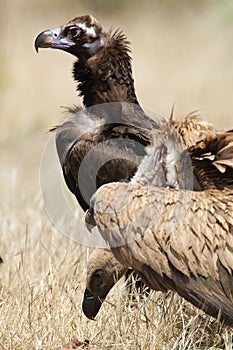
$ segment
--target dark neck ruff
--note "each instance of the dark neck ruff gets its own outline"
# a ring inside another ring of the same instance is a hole
[[[86,108],[88,107],[106,102],[101,96],[105,95],[109,97],[107,102],[126,102],[138,104],[138,101],[135,93],[134,82],[132,75],[131,60],[129,53],[128,43],[122,33],[117,32],[107,38],[104,47],[99,50],[96,55],[85,61],[79,60],[75,62],[73,72],[74,80],[78,83],[77,88],[79,95],[83,97],[83,102]],[[111,99],[113,90],[119,92],[119,97]]]
[[[74,78],[74,80],[78,82],[77,89],[78,93],[79,91],[79,96],[83,96],[83,103],[85,107],[89,107],[96,104],[97,96],[96,92],[94,89],[96,84],[95,83],[93,75],[91,70],[89,66],[85,63],[80,61],[76,61],[74,64],[73,74]]]

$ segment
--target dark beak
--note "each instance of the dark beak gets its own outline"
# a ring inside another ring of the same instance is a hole
[[[88,318],[92,320],[94,320],[104,300],[103,298],[101,301],[100,297],[94,295],[87,289],[86,288],[84,295],[83,301],[82,304],[82,308],[84,315]]]
[[[52,30],[46,30],[40,33],[37,37],[35,41],[35,48],[38,53],[38,48],[52,48],[59,49],[67,51],[76,44],[72,42],[67,40],[67,38],[62,35],[62,28],[60,27]]]

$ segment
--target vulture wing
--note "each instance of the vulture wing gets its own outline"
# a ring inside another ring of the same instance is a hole
[[[226,324],[233,325],[233,198],[233,193],[228,188],[222,191],[212,190],[201,192],[180,191],[169,189],[149,187],[131,183],[127,184],[106,184],[93,196],[94,215],[95,221],[104,239],[109,243],[116,258],[125,265],[130,266],[144,276],[150,287],[156,290],[173,290],[195,305],[214,317],[221,313],[221,318]]]
[[[217,133],[210,135],[206,136],[203,140],[199,141],[196,145],[189,148],[193,166],[193,170],[197,178],[202,189],[212,188],[223,189],[224,187],[233,188],[233,132],[226,132],[224,133]]]
[[[76,112],[73,118],[54,129],[56,133],[56,145],[65,180],[69,189],[76,197],[83,210],[89,209],[90,198],[100,186],[106,183],[123,180],[129,180],[135,173],[145,153],[145,146],[151,142],[151,132],[133,125],[117,121],[106,123],[106,118],[114,118],[114,113],[106,108],[104,104],[97,108],[93,107],[95,113],[90,114],[90,109]],[[112,103],[117,109],[117,119],[121,118],[117,107],[120,109],[122,104],[118,103]]]
[[[174,126],[175,130],[181,135],[186,146],[188,148],[195,145],[198,142],[203,140],[206,136],[210,135],[214,135],[216,134],[216,130],[211,123],[205,120],[195,112],[188,114],[185,118],[184,118],[180,120],[175,120],[171,118],[169,119],[169,123]]]

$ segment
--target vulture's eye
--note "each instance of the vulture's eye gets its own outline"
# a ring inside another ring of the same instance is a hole
[[[95,288],[100,287],[103,283],[103,279],[105,274],[103,270],[102,269],[98,269],[94,272],[93,276],[93,280],[92,282],[93,288]]]
[[[82,31],[83,30],[78,27],[73,26],[75,27],[70,27],[69,30],[72,37],[75,38],[79,37],[82,32]]]
[[[96,270],[94,274],[94,277],[97,279],[101,279],[103,275],[103,271],[100,269],[98,270]]]

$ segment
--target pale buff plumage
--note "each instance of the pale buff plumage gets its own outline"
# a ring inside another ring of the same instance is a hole
[[[200,118],[195,116],[188,116],[183,120],[174,122],[174,127],[179,130],[180,134],[182,135],[186,134],[186,138],[183,137],[184,141],[190,139],[189,135],[192,131],[191,125],[195,128],[194,133],[197,144],[189,147],[189,151],[192,156],[192,165],[199,182],[194,184],[196,188],[203,189],[217,188],[222,189],[226,187],[232,188],[233,178],[233,173],[232,169],[233,159],[232,155],[233,153],[232,143],[233,137],[232,133],[217,132],[210,124],[200,121]],[[106,296],[110,289],[107,287],[111,285],[107,281],[112,279],[112,275],[115,275],[116,271],[119,279],[121,277],[126,267],[122,265],[119,269],[119,263],[114,267],[114,263],[116,260],[111,251],[104,257],[113,262],[112,269],[105,269],[106,261],[101,266],[102,256],[102,249],[97,249],[94,254],[95,259],[91,258],[91,264],[87,265],[88,276],[92,276],[95,280],[95,275],[94,273],[96,269],[95,265],[102,268],[105,272],[104,277],[106,280],[103,286],[93,289],[91,284],[89,282],[91,278],[87,278],[86,288],[92,293],[93,299],[98,298],[104,294]],[[95,304],[90,302],[90,298],[86,304],[85,297],[84,296],[83,306],[84,312],[87,314],[91,309],[92,319],[100,309],[95,308]],[[136,177],[140,176],[140,182],[142,185],[143,174],[145,174],[144,170],[140,167]],[[145,178],[145,182],[148,181],[148,170]],[[207,134],[204,139],[199,140],[206,132]],[[217,164],[221,164],[224,168],[219,168]],[[210,130],[205,130],[207,126]],[[158,177],[156,181],[162,177]]]
[[[233,267],[233,190],[225,188],[221,191],[213,189],[197,192],[167,188],[163,188],[141,185],[139,177],[138,183],[114,183],[106,185],[99,189],[91,201],[94,209],[94,219],[104,239],[108,242],[115,257],[126,266],[130,266],[144,277],[144,281],[153,289],[165,291],[170,289],[175,291],[198,307],[203,309],[209,314],[217,317],[219,312],[226,324],[233,325],[233,279],[232,275]],[[160,169],[155,167],[155,172]],[[145,172],[147,170],[144,163]]]

